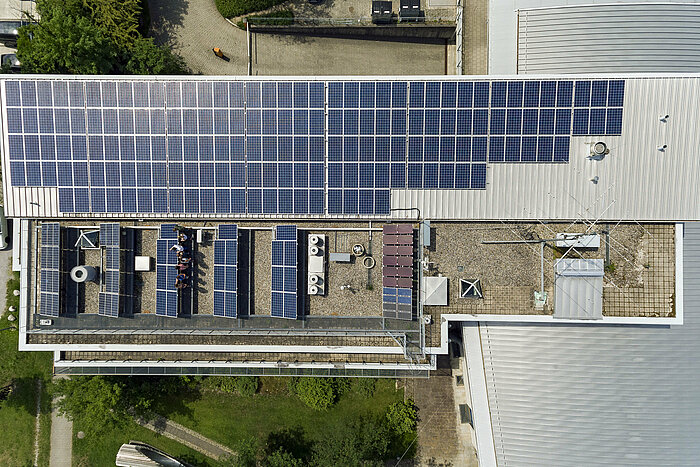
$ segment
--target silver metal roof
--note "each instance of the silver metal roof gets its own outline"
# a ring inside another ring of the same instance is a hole
[[[395,211],[394,216],[414,217],[417,208],[423,217],[432,219],[513,220],[558,219],[611,219],[659,221],[677,221],[700,220],[700,134],[696,130],[700,117],[700,74],[661,77],[626,76],[622,135],[614,137],[571,137],[569,164],[488,164],[486,190],[392,190],[391,207],[402,211]],[[601,159],[591,158],[591,144],[599,140],[606,143],[611,153]],[[664,123],[659,118],[665,115],[670,115]],[[659,150],[665,144],[667,148]]]
[[[554,317],[569,319],[602,319],[603,289],[603,282],[604,268],[602,259],[590,259],[564,258],[556,261],[555,266],[555,296]]]
[[[696,72],[700,70],[700,4],[659,3],[649,4],[635,3],[631,4],[600,4],[519,10],[518,15],[518,38],[517,73],[594,73],[603,71],[614,73],[653,72]]]
[[[697,465],[700,452],[700,371],[700,224],[686,224],[684,244],[684,298],[685,320],[683,325],[670,327],[637,326],[481,324],[480,329],[484,366],[496,457],[499,465],[517,466],[542,465],[559,466],[600,465],[665,465],[684,466]]]
[[[551,26],[551,31],[542,31],[534,16],[529,20],[525,20],[529,30],[525,39],[533,43],[526,45],[530,61],[538,57],[534,47],[546,47],[554,55],[555,50],[563,54],[559,63],[567,68],[560,71],[574,73],[609,71],[633,72],[646,65],[643,61],[649,61],[648,66],[642,71],[653,72],[670,72],[690,65],[680,63],[652,68],[653,64],[663,63],[663,54],[670,52],[670,57],[682,57],[686,60],[693,57],[693,50],[697,50],[698,38],[695,24],[697,13],[685,13],[699,0],[677,0],[673,2],[660,2],[656,0],[488,0],[488,73],[498,75],[518,72],[519,26],[519,11],[539,16],[536,9],[546,9],[552,13],[546,20]],[[593,47],[584,45],[583,40],[603,46],[597,50],[596,57],[607,57],[611,66],[615,67],[614,58],[623,59],[623,54],[629,54],[631,68],[587,68],[588,64],[575,62],[576,58],[591,57],[586,51]],[[572,19],[564,9],[580,8],[588,11],[583,15]],[[650,11],[650,18],[641,18],[631,11]],[[668,10],[682,12],[687,21],[670,13],[663,13]],[[633,43],[638,50],[629,50],[636,33],[638,40]],[[581,40],[579,44],[572,43],[572,36]],[[558,66],[558,63],[549,62],[547,66]],[[540,57],[541,63],[545,64],[545,57]],[[594,38],[594,34],[606,35]],[[697,64],[697,53],[693,61]],[[568,15],[571,21],[566,25]],[[602,12],[608,10],[607,16]]]

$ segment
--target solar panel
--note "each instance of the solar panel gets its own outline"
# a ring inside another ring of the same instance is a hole
[[[237,232],[238,226],[234,224],[229,225],[225,224],[218,225],[218,238],[214,242],[214,315],[233,318],[237,318],[237,287],[238,259],[238,236]]]
[[[60,258],[60,224],[56,223],[42,223],[41,228],[41,245],[39,297],[40,297],[39,308],[39,314],[47,316],[58,317],[60,313]]]
[[[484,189],[485,170],[473,163],[568,163],[567,138],[580,135],[621,135],[625,80],[558,80],[363,82],[354,81],[236,82],[65,81],[28,79],[4,81],[11,185],[58,187],[59,209],[62,213],[314,214],[388,214],[390,189]],[[44,162],[59,159],[59,164]]]
[[[275,227],[275,238],[272,242],[272,305],[271,316],[276,317],[294,319],[298,318],[298,307],[297,282],[298,267],[297,262],[298,250],[297,225],[280,225]]]
[[[161,238],[157,240],[156,259],[156,315],[170,317],[177,317],[178,307],[178,293],[175,287],[177,272],[176,268],[177,262],[177,254],[170,249],[177,244],[177,232],[174,230],[175,224],[161,224],[160,231]],[[165,234],[166,238],[162,238]]]

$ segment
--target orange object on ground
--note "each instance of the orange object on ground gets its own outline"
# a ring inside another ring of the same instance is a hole
[[[223,53],[221,49],[217,47],[216,47],[212,49],[215,54],[216,55],[221,58],[222,58],[224,54]]]

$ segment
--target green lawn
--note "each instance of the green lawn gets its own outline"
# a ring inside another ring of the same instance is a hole
[[[157,409],[161,414],[210,438],[234,449],[239,441],[251,438],[264,441],[269,433],[284,428],[302,427],[311,440],[318,440],[358,416],[382,416],[390,404],[403,399],[403,390],[395,390],[395,380],[378,379],[374,396],[367,399],[358,394],[352,389],[341,396],[339,401],[328,411],[316,411],[303,404],[296,396],[290,396],[285,393],[286,379],[282,378],[264,379],[262,393],[249,398],[207,391],[195,400],[181,400],[175,397],[165,401]],[[274,385],[271,393],[267,393],[266,389]]]
[[[115,464],[116,455],[121,445],[133,440],[147,443],[162,450],[167,453],[198,467],[213,467],[216,462],[197,452],[175,441],[157,434],[152,431],[142,427],[133,422],[129,422],[120,428],[104,431],[95,436],[89,433],[82,439],[78,439],[76,435],[81,429],[81,420],[74,420],[73,455],[73,467],[82,467],[107,466]]]
[[[50,402],[47,388],[51,381],[52,367],[52,354],[47,352],[18,352],[18,332],[14,330],[0,331],[0,386],[4,386],[12,381],[15,381],[15,390],[8,400],[0,404],[0,427],[6,428],[0,431],[0,466],[21,466],[32,465],[34,457],[36,394],[36,378],[42,378],[44,388],[42,396],[41,417],[42,429],[40,433],[40,465],[48,465],[48,438],[50,431]],[[18,306],[18,300],[10,292],[19,285],[18,274],[14,273],[12,279],[8,285],[8,300],[5,306],[11,305]],[[0,329],[18,325],[16,320],[13,324],[8,322],[6,313],[0,321]]]

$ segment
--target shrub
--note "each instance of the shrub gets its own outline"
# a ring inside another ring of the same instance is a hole
[[[294,23],[294,13],[290,10],[282,10],[278,11],[274,11],[269,13],[251,16],[247,16],[246,20],[252,24],[263,25],[290,25]]]
[[[221,15],[226,18],[230,18],[265,10],[284,2],[286,0],[215,0],[215,4]]]
[[[363,397],[369,399],[374,395],[376,384],[376,380],[372,378],[359,378],[355,380],[355,390]]]
[[[388,423],[390,429],[399,435],[415,431],[417,418],[417,410],[412,400],[396,402],[389,407],[386,416]]]
[[[331,378],[312,377],[303,377],[298,380],[296,384],[296,392],[300,400],[310,407],[316,410],[326,410],[334,404],[336,399],[336,394],[333,382]]]
[[[206,383],[207,386],[228,394],[233,394],[237,393],[242,396],[251,396],[255,394],[259,387],[259,378],[255,376],[241,376],[237,377],[223,376],[214,376],[207,378]]]
[[[234,378],[234,384],[237,392],[242,396],[249,397],[254,395],[257,391],[259,387],[259,378],[255,376],[242,376]]]

